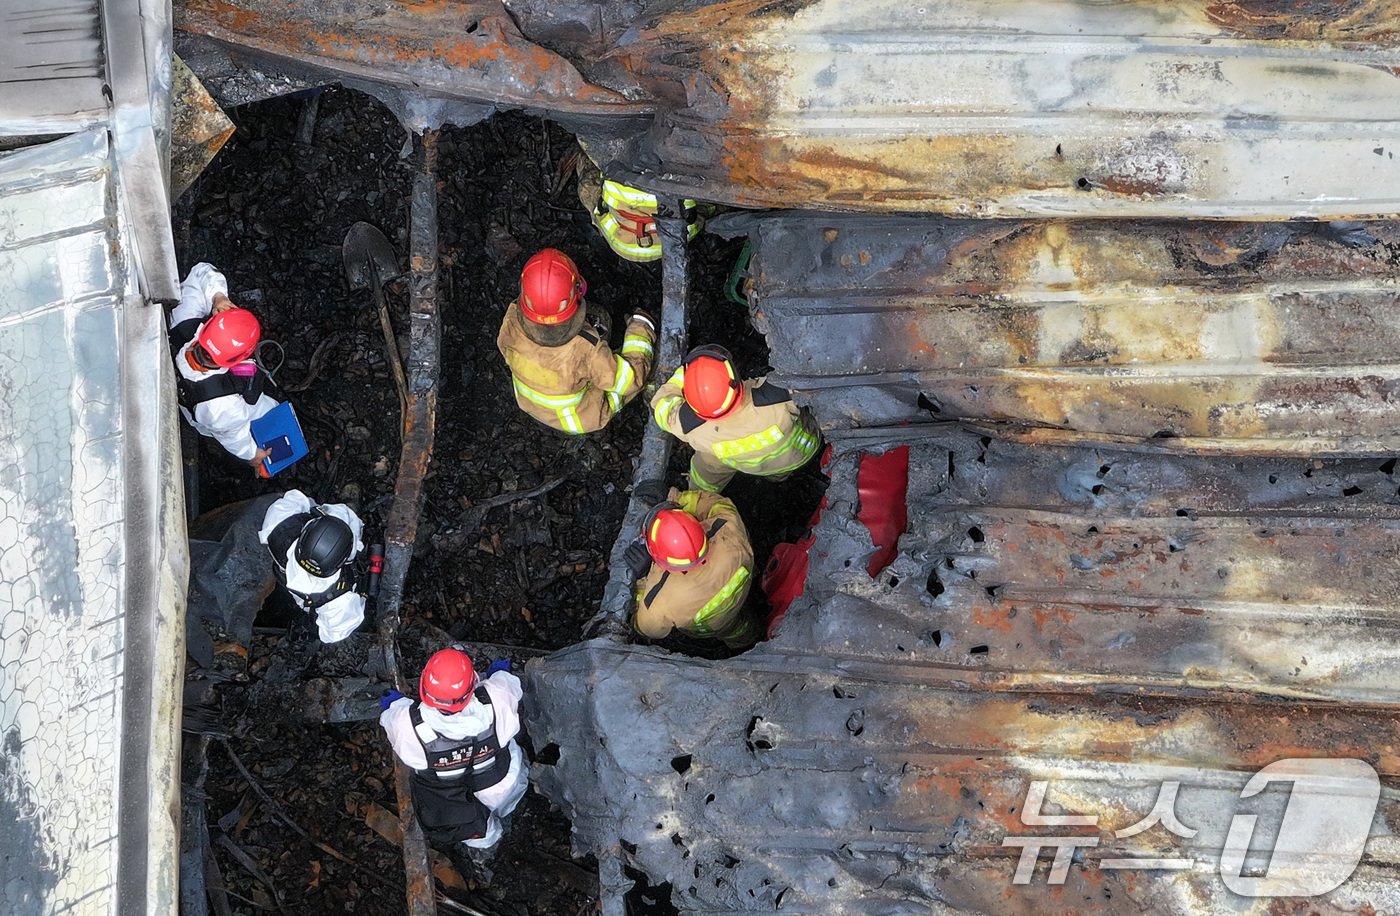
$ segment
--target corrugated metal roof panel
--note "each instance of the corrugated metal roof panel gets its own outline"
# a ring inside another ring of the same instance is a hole
[[[671,899],[684,912],[772,911],[847,913],[1276,912],[1277,900],[1237,897],[1221,880],[1220,852],[1250,773],[1283,758],[1346,757],[1364,760],[1390,785],[1400,773],[1400,731],[1395,718],[1397,543],[1394,474],[1374,461],[1234,460],[1085,448],[1025,448],[949,428],[911,428],[836,442],[827,507],[817,528],[806,587],[774,641],[723,663],[679,658],[652,648],[592,643],[531,664],[532,740],[558,749],[557,762],[535,766],[536,782],[573,817],[577,848],[605,859],[618,846],[624,862],[671,886]],[[898,442],[910,443],[909,530],[893,563],[872,579],[859,560],[874,548],[857,517],[856,469],[862,454]],[[1383,796],[1366,856],[1352,879],[1308,903],[1323,912],[1387,912],[1400,906],[1395,798]],[[1003,838],[1072,833],[1098,840],[1077,857],[1064,884],[1014,884],[1018,853]],[[1070,830],[1029,826],[1020,818],[1032,780],[1049,780],[1053,811],[1097,817],[1097,825]],[[1113,835],[1149,813],[1163,780],[1180,782],[1175,813],[1196,835],[1183,838],[1160,827],[1130,839]],[[1110,860],[1127,855],[1189,858],[1186,870],[1115,871]],[[1280,820],[1285,792],[1257,810],[1261,823]],[[1344,787],[1329,802],[1348,805]]]
[[[889,217],[845,217],[807,213],[728,217],[713,223],[725,231],[753,231],[755,319],[770,339],[777,378],[812,403],[829,426],[875,426],[933,418],[1003,421],[1098,436],[1156,437],[1181,448],[1211,447],[1263,452],[1384,451],[1400,448],[1395,392],[1400,389],[1400,327],[1393,305],[1400,287],[1396,256],[1400,230],[1391,222],[1365,226],[1152,223],[955,221]]]
[[[67,2],[19,0],[0,8],[0,112],[0,135],[37,135],[70,133],[105,121],[108,101],[103,94],[105,78],[100,4],[95,0]]]
[[[173,799],[179,779],[174,763],[178,726],[182,596],[179,479],[161,475],[161,451],[176,449],[169,361],[160,308],[146,303],[137,290],[131,256],[130,219],[116,185],[108,132],[99,128],[0,157],[0,391],[0,594],[0,848],[0,910],[7,912],[174,912],[175,902]]]

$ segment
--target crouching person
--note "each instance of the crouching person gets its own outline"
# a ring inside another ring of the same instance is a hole
[[[314,613],[319,640],[325,644],[334,643],[349,637],[363,621],[366,607],[363,530],[362,520],[349,506],[338,504],[317,504],[299,490],[293,488],[268,507],[259,534],[259,540],[269,548],[279,583],[287,589],[306,613]]]
[[[486,865],[504,833],[503,820],[515,809],[528,787],[528,766],[516,738],[520,731],[519,706],[522,694],[521,680],[509,672],[509,660],[496,661],[488,668],[484,679],[478,679],[469,656],[452,648],[439,651],[428,660],[420,679],[420,701],[416,702],[391,690],[381,701],[381,723],[399,760],[413,771],[411,783],[417,816],[429,839],[442,844],[462,844],[470,860],[488,881]]]

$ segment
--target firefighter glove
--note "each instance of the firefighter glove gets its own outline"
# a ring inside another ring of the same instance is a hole
[[[651,478],[639,482],[634,488],[634,494],[641,503],[648,507],[652,506],[666,498],[668,491],[666,484],[658,478]]]
[[[645,543],[640,537],[627,546],[624,556],[624,561],[629,569],[638,580],[645,576],[652,564],[652,560]]]
[[[511,661],[507,658],[494,661],[486,668],[485,677],[489,677],[493,674],[499,671],[509,672],[511,669]]]
[[[379,701],[381,711],[385,711],[395,702],[399,699],[404,698],[404,695],[395,689],[388,689],[380,696]]]
[[[628,323],[635,322],[643,322],[653,332],[657,331],[655,322],[650,315],[642,311],[638,311],[629,318]]]

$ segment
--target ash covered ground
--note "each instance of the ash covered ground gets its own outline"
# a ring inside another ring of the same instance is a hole
[[[439,142],[442,363],[436,446],[402,613],[408,627],[431,625],[458,639],[519,647],[515,661],[578,641],[607,580],[606,559],[621,520],[647,411],[635,402],[604,431],[580,443],[540,427],[518,410],[493,339],[525,258],[543,246],[559,247],[575,258],[589,283],[589,300],[612,310],[616,328],[632,309],[660,310],[660,265],[635,265],[616,258],[597,235],[576,197],[572,158],[579,148],[567,131],[535,119],[506,113],[472,128],[444,130]],[[350,90],[329,89],[319,96],[313,130],[305,119],[308,99],[282,99],[232,110],[238,133],[175,211],[181,270],[205,259],[226,272],[234,301],[254,308],[287,357],[276,378],[294,403],[312,448],[310,456],[273,481],[258,480],[206,438],[199,443],[200,511],[293,487],[331,503],[358,492],[361,515],[378,530],[392,495],[399,451],[397,398],[372,297],[347,289],[340,247],[347,228],[360,219],[380,227],[405,257],[412,164],[403,129],[378,102]],[[250,684],[219,687],[217,711],[229,739],[210,746],[205,787],[215,851],[235,913],[402,913],[404,897],[400,851],[365,825],[373,805],[395,811],[391,753],[376,722],[322,726],[286,721],[245,704],[245,695],[276,653],[285,617],[267,609],[250,655]],[[567,822],[531,791],[500,850],[492,883],[474,889],[469,900],[485,912],[571,914],[592,911],[596,881],[591,862],[571,859]],[[706,234],[693,243],[692,343],[714,340],[730,347],[748,374],[764,370],[765,345],[722,289],[743,244]],[[753,533],[758,561],[816,506],[821,478],[810,470],[779,487],[740,479],[730,488]],[[468,510],[483,498],[558,482],[541,496],[491,510],[477,525]],[[401,279],[387,287],[400,337],[406,338],[407,290]],[[337,653],[321,653],[307,674],[348,675]],[[260,800],[233,755],[282,809]],[[424,659],[406,649],[403,670],[414,677]],[[672,461],[673,483],[686,463],[683,447]]]

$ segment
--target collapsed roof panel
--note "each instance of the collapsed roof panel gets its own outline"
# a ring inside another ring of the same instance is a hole
[[[1383,451],[1396,448],[1399,323],[1393,306],[1400,284],[1395,258],[1400,230],[1393,222],[1356,226],[1201,223],[934,221],[911,218],[784,214],[725,217],[723,231],[752,232],[756,320],[769,337],[779,379],[812,403],[828,427],[875,426],[934,418],[1003,421],[1097,435],[1169,439],[1182,448],[1225,447],[1242,451]]]
[[[587,82],[566,59],[525,39],[500,0],[471,0],[467,2],[346,2],[330,4],[305,0],[180,0],[175,5],[175,28],[292,68],[293,73],[313,73],[325,79],[346,81],[379,95],[417,129],[440,126],[443,117],[461,122],[463,109],[449,111],[439,106],[455,101],[468,104],[469,120],[479,120],[495,106],[522,107],[605,118],[648,114],[652,106]],[[186,55],[198,73],[201,65]]]
[[[921,212],[969,216],[1175,216],[1247,219],[1383,217],[1399,213],[1400,127],[1388,114],[1400,106],[1393,0],[1360,0],[1339,13],[1334,5],[1191,2],[1156,4],[1055,0],[1019,3],[966,0],[920,6],[889,0],[851,4],[842,0],[683,2],[582,2],[473,0],[467,3],[180,0],[178,29],[384,95],[415,127],[464,116],[424,102],[454,100],[478,119],[495,105],[551,112],[579,131],[611,174],[650,189],[742,206]]]
[[[532,738],[559,751],[557,761],[535,766],[538,783],[573,819],[578,851],[613,856],[672,886],[672,901],[684,911],[1074,913],[1088,911],[1267,912],[1271,901],[1231,895],[1220,879],[1220,853],[1242,786],[1254,770],[1285,757],[1356,757],[1392,780],[1400,767],[1400,733],[1393,698],[1395,581],[1382,568],[1394,554],[1394,523],[1393,489],[1374,462],[1312,465],[1294,459],[1247,459],[1227,470],[1215,459],[1084,448],[1028,449],[953,430],[912,428],[883,440],[837,441],[827,508],[818,526],[807,585],[775,640],[728,662],[698,662],[643,648],[593,642],[531,665]],[[908,532],[892,565],[872,580],[859,560],[874,549],[857,516],[856,479],[861,453],[912,442]],[[1356,877],[1315,904],[1340,912],[1389,911],[1397,906],[1394,799],[1385,798],[1377,818],[1378,832]],[[1067,833],[1100,838],[1103,847],[1082,849],[1064,884],[1012,884],[1018,860],[1005,837]],[[1149,813],[1163,779],[1181,782],[1175,813],[1196,835],[1184,838],[1160,828],[1132,838],[1132,854],[1193,859],[1186,870],[1116,871],[1125,843],[1112,836]],[[1049,780],[1054,811],[1097,817],[1097,825],[1072,830],[1029,827],[1020,817],[1032,780]],[[1294,537],[1314,544],[1317,555],[1274,548]],[[1376,486],[1371,497],[1345,493],[1361,481]],[[1197,500],[1185,517],[1176,502],[1188,492]]]
[[[1397,213],[1396,125],[1384,114],[1400,96],[1393,2],[1353,2],[1339,19],[1334,4],[1292,4],[1266,13],[1264,4],[1194,2],[1158,4],[1046,0],[1013,4],[986,0],[917,5],[891,0],[853,4],[837,0],[779,3],[751,0],[703,5],[638,20],[640,35],[617,50],[642,79],[685,61],[695,72],[686,79],[685,103],[661,109],[649,148],[633,152],[628,161],[668,190],[752,206],[925,212],[985,216],[1174,216],[1244,218],[1381,216]],[[545,3],[527,0],[526,14]]]

